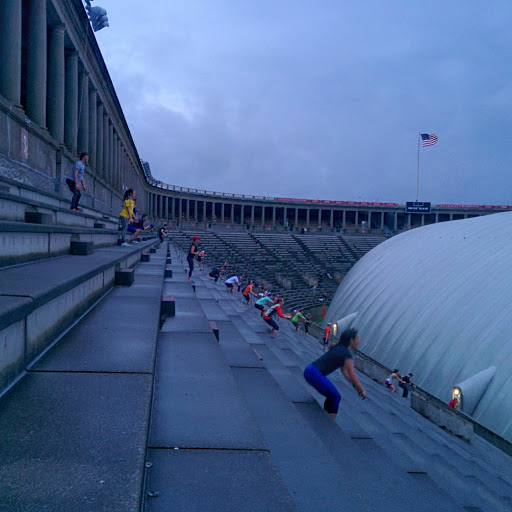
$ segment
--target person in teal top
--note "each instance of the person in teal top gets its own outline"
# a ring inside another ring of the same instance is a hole
[[[300,332],[300,326],[299,321],[302,319],[304,321],[306,320],[304,316],[301,311],[302,310],[297,310],[296,314],[293,316],[291,321],[295,328],[296,332]]]
[[[256,301],[255,306],[257,309],[263,312],[268,305],[270,305],[269,303],[274,301],[271,295],[272,294],[269,294],[265,296]]]

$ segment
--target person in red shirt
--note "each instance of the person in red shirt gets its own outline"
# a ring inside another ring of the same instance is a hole
[[[457,397],[454,397],[449,401],[448,406],[452,409],[457,409],[458,405],[458,401]]]
[[[265,322],[272,327],[272,334],[277,334],[279,327],[275,321],[272,317],[276,314],[282,318],[292,319],[290,314],[283,314],[282,309],[284,302],[284,298],[280,298],[277,302],[263,313],[262,317]]]
[[[329,341],[331,334],[331,325],[332,324],[328,323],[324,330],[324,335],[322,339],[324,347],[324,351],[327,351],[328,349]]]

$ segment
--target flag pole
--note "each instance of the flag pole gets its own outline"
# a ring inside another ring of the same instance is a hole
[[[418,134],[418,148],[417,167],[417,178],[416,197],[416,202],[418,202],[419,181],[419,176],[420,156],[420,137],[421,139],[420,132]]]

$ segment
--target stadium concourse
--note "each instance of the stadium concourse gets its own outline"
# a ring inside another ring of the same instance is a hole
[[[359,372],[368,397],[363,402],[340,375],[332,377],[343,398],[336,423],[321,408],[322,399],[305,382],[301,374],[306,365],[323,353],[316,337],[297,334],[290,323],[281,319],[279,336],[272,338],[257,309],[247,306],[239,293],[229,294],[221,281],[215,283],[205,271],[194,275],[194,283],[188,282],[185,254],[176,246],[148,239],[137,247],[97,248],[93,254],[38,261],[2,269],[3,295],[34,296],[35,305],[14,303],[9,314],[24,315],[34,340],[34,330],[47,328],[48,320],[30,318],[36,306],[55,299],[58,290],[50,291],[49,275],[58,276],[56,287],[73,289],[73,276],[81,266],[87,279],[97,271],[108,272],[110,263],[134,257],[133,263],[116,272],[117,285],[108,289],[31,361],[0,399],[0,500],[3,511],[259,511],[483,511],[512,510],[512,461],[509,456],[477,436],[468,441],[446,432],[414,411],[398,393],[391,395],[381,383]]]

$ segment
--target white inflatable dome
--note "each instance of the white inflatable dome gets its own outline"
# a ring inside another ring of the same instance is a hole
[[[331,323],[357,312],[351,324],[360,330],[360,350],[388,367],[414,373],[413,381],[442,400],[449,401],[453,387],[494,366],[491,379],[481,384],[480,395],[472,414],[476,420],[506,438],[512,441],[512,211],[469,219],[435,224],[415,229],[387,240],[368,253],[351,269],[338,288],[325,319]],[[478,377],[474,382],[483,382]]]

